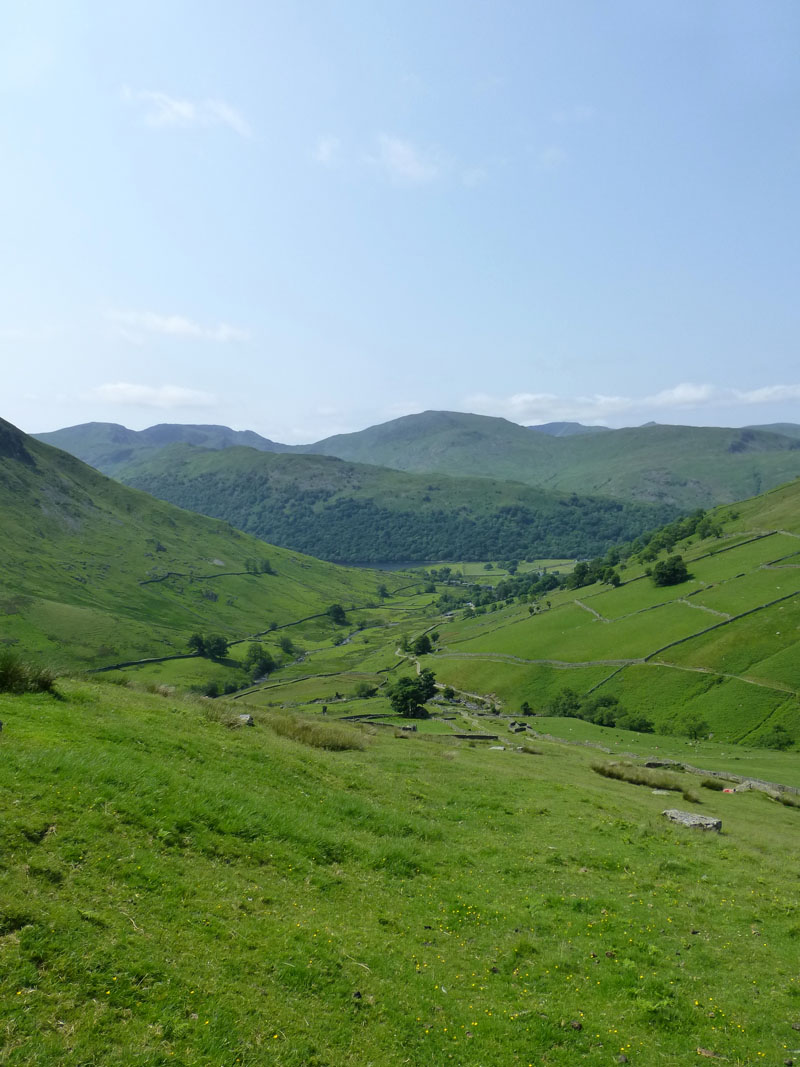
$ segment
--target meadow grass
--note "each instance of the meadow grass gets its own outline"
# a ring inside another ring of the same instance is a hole
[[[64,701],[41,695],[0,698],[3,722],[0,792],[3,802],[0,933],[5,1063],[12,1065],[275,1064],[279,1067],[422,1063],[607,1064],[623,1054],[639,1064],[690,1062],[700,1046],[732,1062],[779,1062],[791,1055],[796,1008],[798,813],[755,793],[706,799],[702,811],[723,817],[722,835],[698,835],[662,819],[663,798],[591,773],[592,750],[537,741],[538,757],[431,737],[397,740],[388,729],[371,735],[367,749],[326,752],[259,726],[233,731],[205,716],[207,704],[81,680],[63,682]]]

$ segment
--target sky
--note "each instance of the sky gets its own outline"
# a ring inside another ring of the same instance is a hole
[[[800,5],[794,0],[547,0],[229,0],[199,4],[194,0],[33,0],[6,7],[0,48],[0,415],[31,433],[91,421],[117,422],[138,429],[160,422],[225,424],[289,443],[309,442],[426,409],[472,411],[528,424],[564,420],[621,427],[651,421],[705,426],[800,422],[800,62]]]

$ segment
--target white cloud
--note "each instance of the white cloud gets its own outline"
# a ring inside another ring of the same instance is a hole
[[[334,136],[327,135],[319,138],[312,157],[319,163],[328,166],[333,164],[338,160],[341,150],[341,143],[340,139]]]
[[[737,400],[742,403],[749,404],[774,403],[788,401],[795,401],[800,400],[800,385],[774,385],[746,391],[733,390]]]
[[[380,167],[392,181],[400,184],[413,185],[428,184],[438,179],[442,174],[444,164],[437,149],[423,149],[412,142],[392,135],[380,134],[376,140],[377,154],[368,156],[368,161]]]
[[[158,334],[177,338],[220,342],[247,341],[250,336],[248,331],[222,322],[214,326],[204,326],[181,315],[163,315],[152,312],[111,311],[107,314],[109,319],[120,327],[123,334],[130,340],[141,341],[140,333]]]
[[[122,91],[123,100],[131,104],[142,106],[144,124],[153,127],[199,127],[226,126],[241,136],[247,138],[252,136],[251,127],[241,113],[225,102],[217,99],[192,100],[173,97],[161,91],[134,91],[126,87]]]
[[[478,394],[467,399],[467,409],[483,414],[501,416],[523,424],[556,421],[579,421],[596,424],[626,416],[646,419],[663,412],[693,410],[786,402],[800,399],[800,385],[777,385],[745,390],[708,384],[681,383],[675,386],[652,394],[640,396],[610,395],[597,393],[583,396],[565,397],[550,393],[519,393],[506,397],[493,397],[486,394]]]
[[[125,382],[101,384],[90,391],[90,399],[104,403],[123,406],[135,406],[162,409],[191,408],[209,408],[217,405],[217,399],[213,394],[173,385],[164,385],[156,387]]]

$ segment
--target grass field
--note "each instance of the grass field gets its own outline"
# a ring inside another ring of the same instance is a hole
[[[733,1063],[782,1063],[797,1043],[792,1027],[797,1018],[796,920],[800,814],[757,794],[707,795],[700,811],[723,817],[722,836],[673,827],[659,814],[673,799],[592,773],[593,749],[537,741],[538,756],[422,733],[399,741],[386,727],[361,733],[366,750],[326,752],[277,735],[269,728],[270,712],[257,712],[256,728],[229,729],[224,706],[142,694],[118,686],[62,681],[63,697],[0,698],[3,729],[0,786],[4,807],[0,939],[5,1063],[17,1067],[162,1064],[395,1065],[411,1063],[605,1065],[625,1054],[632,1064],[692,1063],[701,1047]],[[778,777],[786,756],[760,753],[765,776]]]

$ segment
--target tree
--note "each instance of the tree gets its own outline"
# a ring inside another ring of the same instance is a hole
[[[295,651],[294,645],[290,637],[284,634],[280,637],[279,642],[280,647],[285,653],[290,654]]]
[[[436,690],[434,673],[429,670],[423,670],[416,678],[402,677],[397,680],[389,691],[389,700],[394,711],[401,716],[409,718],[428,718],[428,713],[424,706],[424,702],[432,697]]]
[[[431,641],[427,634],[422,634],[415,639],[412,646],[412,650],[414,654],[419,656],[429,654],[432,650]]]
[[[244,661],[244,666],[251,674],[254,679],[267,675],[275,669],[275,663],[273,658],[269,651],[265,649],[260,642],[254,642],[249,645]]]
[[[228,650],[228,642],[222,635],[209,635],[205,640],[205,653],[209,658],[216,659],[220,659],[224,657]]]
[[[331,605],[326,609],[326,613],[333,622],[338,625],[344,625],[347,623],[347,619],[345,611],[341,604],[336,603]]]
[[[377,594],[381,599],[385,599],[389,597],[389,592],[387,586],[383,583],[378,586]]]
[[[664,560],[657,562],[652,571],[652,578],[656,586],[669,586],[681,583],[688,580],[689,574],[685,563],[680,555],[673,555]]]
[[[708,723],[698,715],[693,713],[688,713],[680,721],[680,731],[692,740],[696,741],[708,734],[710,728]]]
[[[189,639],[188,644],[189,649],[201,656],[205,655],[205,643],[202,635],[198,633],[193,633]]]

